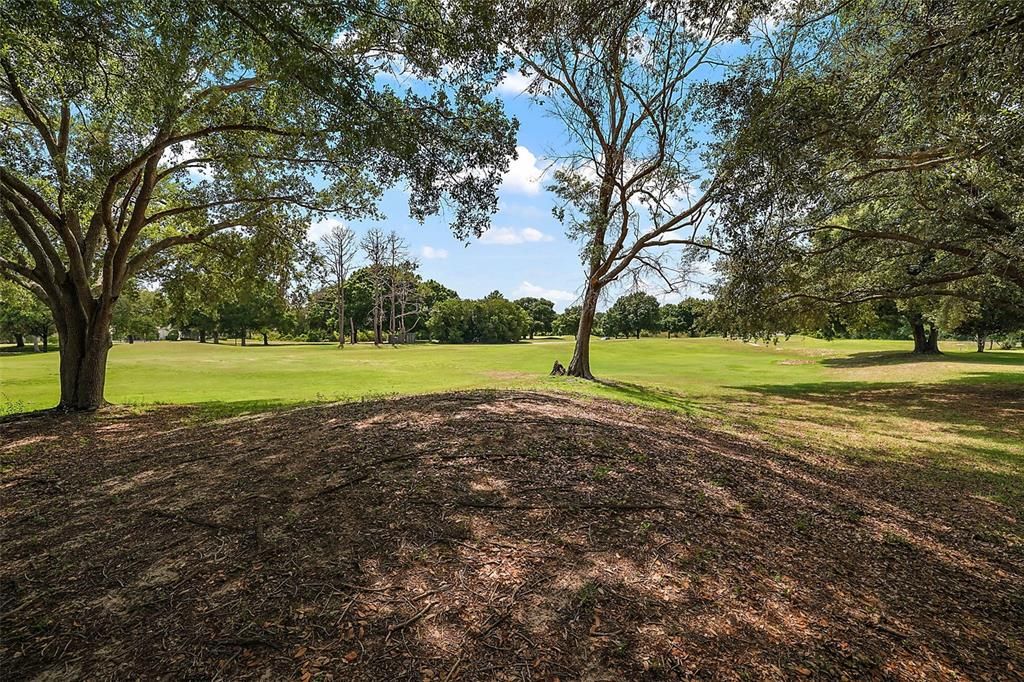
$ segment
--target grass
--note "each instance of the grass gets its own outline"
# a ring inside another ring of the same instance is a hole
[[[555,358],[566,364],[572,352],[572,339],[547,339],[508,345],[374,347],[364,343],[341,350],[329,344],[284,344],[267,347],[168,342],[117,345],[111,350],[106,395],[109,401],[137,406],[184,403],[199,404],[205,417],[213,418],[287,405],[478,388],[511,388],[564,390],[682,412],[727,430],[745,432],[773,445],[791,448],[840,448],[851,458],[870,460],[929,458],[934,465],[924,470],[929,476],[969,475],[983,482],[996,500],[1024,498],[1024,351],[973,352],[972,344],[945,343],[942,357],[917,358],[906,352],[910,342],[845,340],[831,342],[799,337],[774,345],[749,344],[717,338],[689,339],[593,340],[592,368],[606,382],[594,383],[545,376]],[[0,414],[51,407],[58,400],[57,353],[0,355]]]
[[[116,344],[110,355],[106,395],[111,402],[129,404],[258,403],[286,405],[313,401],[348,400],[374,395],[409,394],[475,388],[520,388],[565,387],[566,382],[545,377],[555,358],[567,363],[572,351],[571,338],[504,345],[429,345],[376,348],[366,342],[340,350],[331,344],[285,344],[266,347],[173,342]],[[950,349],[939,360],[920,362],[904,353],[908,343],[896,341],[823,341],[801,337],[766,347],[715,338],[689,339],[593,340],[594,372],[615,384],[598,385],[570,382],[571,390],[622,398],[651,406],[693,410],[709,398],[735,397],[764,386],[798,387],[827,382],[891,382],[930,383],[970,379],[971,372],[983,372],[1004,381],[1024,382],[1024,353],[1014,351],[977,353]],[[58,358],[56,353],[0,356],[0,400],[17,402],[26,410],[50,408],[58,399]]]

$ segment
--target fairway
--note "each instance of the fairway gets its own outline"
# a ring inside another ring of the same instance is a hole
[[[834,388],[851,388],[864,383],[1024,382],[1024,351],[974,353],[967,344],[946,344],[944,357],[920,360],[907,353],[908,342],[847,340],[829,342],[801,336],[776,344],[761,345],[717,338],[594,340],[593,351],[595,373],[611,386],[546,377],[554,359],[567,363],[572,353],[572,338],[557,338],[501,345],[454,345],[420,344],[392,347],[362,343],[340,349],[331,344],[236,345],[232,343],[158,342],[115,345],[110,354],[106,396],[110,402],[129,405],[237,403],[240,410],[260,402],[267,406],[356,399],[369,396],[414,394],[473,388],[559,388],[628,399],[663,407],[698,407],[701,400],[727,398],[741,399],[772,388],[788,394],[800,386],[828,384]],[[58,355],[0,355],[0,400],[10,412],[50,408],[58,401]]]

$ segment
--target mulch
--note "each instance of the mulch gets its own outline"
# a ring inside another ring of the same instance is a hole
[[[935,483],[904,475],[899,464],[846,460],[841,452],[776,451],[751,438],[713,432],[677,416],[609,402],[534,392],[467,392],[281,410],[208,421],[197,408],[111,409],[90,415],[28,417],[0,424],[0,672],[4,679],[167,678],[181,679],[512,680],[811,679],[1020,679],[1024,670],[1024,532],[1014,512],[947,478]]]

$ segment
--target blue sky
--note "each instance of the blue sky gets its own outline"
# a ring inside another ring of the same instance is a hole
[[[347,223],[360,234],[373,225],[395,230],[406,238],[419,262],[423,278],[433,278],[454,289],[464,298],[479,298],[496,289],[510,298],[525,296],[542,296],[553,300],[559,310],[573,303],[581,289],[583,272],[578,255],[580,246],[565,237],[560,223],[552,216],[553,196],[546,190],[543,175],[547,165],[543,158],[557,145],[562,133],[557,121],[543,115],[543,108],[532,104],[528,95],[520,94],[522,83],[518,76],[512,74],[496,91],[494,95],[503,99],[508,115],[517,117],[520,124],[517,143],[518,158],[512,162],[499,193],[499,209],[492,219],[492,229],[480,239],[463,242],[452,237],[447,216],[431,217],[423,225],[408,217],[406,194],[400,187],[386,192],[380,207],[387,218],[381,221],[352,221]],[[330,221],[314,224],[309,235],[315,239],[329,229]]]

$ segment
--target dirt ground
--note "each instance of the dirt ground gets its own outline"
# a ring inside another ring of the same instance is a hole
[[[211,420],[196,408],[119,409],[68,418],[37,416],[0,424],[0,660],[3,679],[208,678],[404,680],[917,679],[1022,679],[1024,666],[1024,532],[1013,511],[948,481],[937,483],[903,474],[907,464],[848,461],[839,453],[775,451],[754,441],[703,430],[682,418],[613,403],[526,392],[472,392],[295,409]]]

